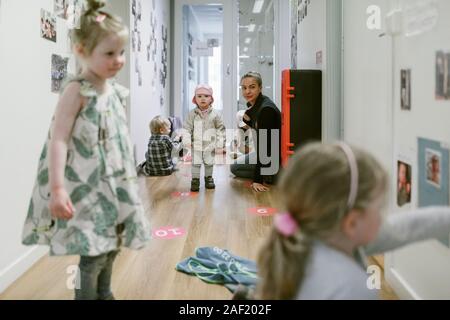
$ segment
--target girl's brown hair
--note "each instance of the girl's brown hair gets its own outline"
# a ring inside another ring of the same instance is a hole
[[[100,41],[105,37],[111,34],[116,34],[125,41],[128,39],[128,30],[120,18],[100,10],[105,6],[105,0],[87,0],[87,7],[80,20],[80,26],[72,31],[72,39],[73,45],[80,44],[84,49],[86,54],[91,54]]]
[[[306,146],[291,159],[288,167],[282,175],[280,182],[280,194],[288,211],[299,226],[299,231],[293,237],[285,237],[274,229],[265,243],[260,252],[258,260],[260,280],[257,290],[257,297],[265,300],[282,299],[294,299],[297,295],[302,283],[303,277],[314,240],[322,240],[339,229],[342,220],[350,210],[355,209],[364,212],[368,207],[388,186],[387,173],[373,156],[356,148],[352,148],[358,168],[358,191],[353,208],[348,208],[348,203],[351,181],[351,172],[348,158],[339,145],[333,145],[311,144]]]

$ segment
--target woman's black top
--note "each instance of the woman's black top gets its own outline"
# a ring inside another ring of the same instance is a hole
[[[256,101],[254,106],[252,107],[250,103],[246,105],[250,108],[246,111],[246,115],[251,119],[249,121],[243,120],[246,124],[256,131],[257,138],[255,142],[255,150],[257,153],[257,162],[253,179],[255,183],[262,183],[266,181],[273,182],[281,167],[281,112],[270,98],[260,94]],[[260,150],[260,139],[265,129],[267,133],[264,138],[266,149],[264,150]],[[263,174],[262,168],[271,168],[275,168],[276,173],[272,175]],[[277,137],[277,146],[274,146],[274,150],[272,150],[272,137]],[[270,158],[270,162],[266,160]]]

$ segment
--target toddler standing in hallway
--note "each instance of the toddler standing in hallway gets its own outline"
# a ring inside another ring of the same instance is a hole
[[[111,289],[111,278],[114,260],[122,246],[140,250],[150,238],[150,230],[139,195],[134,162],[124,106],[129,91],[111,80],[121,69],[125,63],[124,48],[127,42],[128,30],[118,18],[99,10],[105,5],[104,1],[89,0],[87,9],[81,17],[80,28],[73,30],[73,42],[75,53],[82,66],[81,74],[67,83],[61,94],[49,134],[39,161],[38,174],[24,227],[22,243],[26,245],[40,244],[50,246],[50,255],[79,255],[80,283],[76,285],[75,296],[76,300],[107,300],[114,299]]]
[[[342,143],[331,145],[313,144],[305,147],[292,159],[280,182],[281,195],[288,213],[277,215],[274,221],[274,228],[262,249],[258,260],[260,276],[260,282],[257,289],[257,297],[263,299],[335,300],[360,299],[377,299],[377,291],[369,289],[367,285],[369,276],[366,272],[365,254],[374,255],[393,250],[412,243],[434,238],[447,243],[450,230],[450,207],[436,207],[421,209],[407,213],[391,215],[383,222],[381,216],[381,211],[386,201],[386,191],[389,183],[387,174],[380,165],[371,155]]]
[[[219,112],[213,109],[212,105],[214,101],[213,94],[213,89],[207,85],[199,85],[195,90],[195,94],[192,101],[197,107],[189,113],[184,125],[185,133],[183,140],[187,147],[192,149],[192,171],[191,192],[198,192],[200,187],[200,176],[202,163],[205,168],[205,187],[208,189],[215,189],[215,185],[213,177],[213,168],[215,161],[215,153],[225,153],[225,127],[221,116]]]

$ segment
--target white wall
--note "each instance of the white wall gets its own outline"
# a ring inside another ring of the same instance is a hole
[[[130,0],[108,0],[106,5],[105,10],[119,16],[122,20],[122,21],[126,26],[130,26],[130,13],[129,15],[130,7]],[[125,49],[126,63],[119,74],[117,76],[117,82],[126,87],[129,88],[130,84],[130,46],[128,45]],[[130,118],[130,97],[128,97],[127,102],[127,114]]]
[[[145,160],[145,155],[150,134],[149,127],[149,123],[155,116],[159,115],[168,116],[170,103],[170,60],[168,60],[168,76],[165,89],[161,86],[159,79],[160,67],[161,69],[162,33],[161,29],[162,23],[167,29],[169,38],[170,36],[170,2],[166,0],[141,0],[142,8],[142,20],[138,24],[141,35],[142,45],[141,52],[131,52],[130,69],[131,111],[130,117],[131,123],[131,137],[135,146],[137,163]],[[157,19],[156,33],[158,54],[156,58],[157,70],[155,86],[152,86],[152,79],[154,75],[153,66],[152,62],[147,61],[147,57],[146,46],[148,45],[150,36],[150,12],[153,11],[152,2],[156,5],[155,11]],[[135,71],[135,60],[137,54],[142,72],[142,86],[139,86],[137,73]],[[134,17],[131,15],[130,22],[131,24],[130,29],[134,29]],[[165,102],[163,107],[160,106],[160,101],[161,93]],[[170,59],[170,39],[168,40],[168,59]]]
[[[53,13],[53,0],[2,0],[0,10],[0,99],[1,103],[0,114],[0,177],[0,190],[2,205],[0,212],[0,293],[5,289],[48,251],[45,247],[34,248],[21,246],[21,232],[37,170],[38,160],[58,98],[57,94],[51,93],[51,82],[50,75],[52,54],[69,54],[64,20],[57,18],[58,29],[57,44],[40,38],[40,12],[41,8]],[[110,0],[111,12],[122,15],[125,0]],[[125,69],[119,77],[119,81],[127,86],[127,70]],[[75,65],[72,58],[71,65]]]
[[[397,152],[407,150],[417,159],[417,137],[425,137],[448,143],[450,134],[447,120],[450,116],[449,102],[437,102],[434,98],[435,51],[439,50],[450,51],[450,46],[447,40],[450,27],[450,3],[445,0],[438,0],[440,16],[438,26],[432,32],[413,38],[380,36],[385,30],[384,22],[381,30],[370,31],[366,25],[368,17],[366,10],[370,5],[379,5],[383,17],[399,2],[386,0],[344,0],[344,121],[345,137],[347,141],[369,150],[377,156],[388,170],[392,179],[392,187],[396,182],[396,170]],[[387,255],[385,268],[387,280],[401,299],[450,299],[450,250],[434,242],[426,242]],[[412,112],[400,112],[400,71],[403,67],[412,69]],[[390,192],[389,212],[399,211],[394,204],[395,194],[395,186]],[[413,194],[417,194],[418,190],[417,178],[413,178],[413,190]],[[413,203],[411,207],[416,207],[418,203]]]
[[[435,96],[436,70],[435,72],[436,51],[450,52],[449,34],[450,26],[450,2],[446,0],[436,0],[440,14],[438,24],[434,30],[415,37],[400,36],[395,39],[394,62],[394,82],[395,88],[393,108],[394,112],[394,161],[396,161],[401,150],[411,150],[415,157],[412,162],[413,168],[413,207],[418,205],[418,181],[417,138],[421,137],[443,142],[448,145],[450,144],[450,130],[449,126],[450,112],[450,101],[436,101]],[[435,242],[429,242],[420,245],[407,248],[393,254],[389,277],[396,288],[406,284],[410,290],[407,293],[414,298],[423,299],[450,299],[450,250]],[[401,111],[400,100],[400,75],[401,69],[411,69],[412,74],[411,89],[412,112]]]
[[[40,37],[40,9],[53,12],[53,0],[32,1],[22,0],[3,0],[1,5],[0,30],[0,99],[2,106],[0,110],[0,130],[1,134],[0,145],[0,190],[2,206],[0,213],[0,292],[2,291],[44,253],[21,245],[21,233],[37,169],[39,155],[43,146],[57,99],[57,95],[51,93],[51,83],[50,74],[52,53],[61,53],[58,49],[58,45]]]
[[[326,45],[326,0],[313,0],[308,7],[308,13],[304,20],[299,24],[297,41],[298,39],[298,54],[297,69],[326,70],[326,65],[316,65],[316,53],[322,51],[324,55],[323,60],[325,63]]]
[[[341,124],[339,120],[341,117],[341,94],[342,90],[341,85],[341,55],[342,51],[340,38],[341,34],[340,30],[341,26],[341,1],[335,0],[315,0],[310,2],[307,8],[307,15],[297,26],[297,44],[298,48],[297,57],[297,69],[304,70],[322,70],[322,108],[323,112],[322,129],[322,133],[323,141],[328,142],[336,140],[341,138]],[[321,61],[316,58],[320,52],[322,55]]]
[[[357,146],[370,149],[386,167],[390,169],[392,164],[392,88],[392,41],[390,37],[379,37],[383,30],[369,30],[366,25],[368,17],[366,10],[368,6],[375,3],[380,6],[383,12],[388,13],[388,0],[343,0],[344,12],[343,20],[344,46],[344,112],[343,123],[345,140]]]

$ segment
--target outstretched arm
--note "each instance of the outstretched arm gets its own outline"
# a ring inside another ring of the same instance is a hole
[[[450,207],[430,207],[406,213],[400,213],[389,216],[383,224],[376,240],[365,248],[366,255],[374,255],[394,250],[413,243],[428,240],[435,239],[448,244],[450,235]]]
[[[83,100],[79,93],[81,84],[73,82],[68,85],[61,96],[57,106],[54,118],[49,148],[49,179],[51,192],[50,205],[50,211],[55,218],[66,219],[70,219],[73,217],[74,209],[70,198],[65,189],[64,180],[67,152],[67,147],[72,131],[76,117],[82,106]]]

